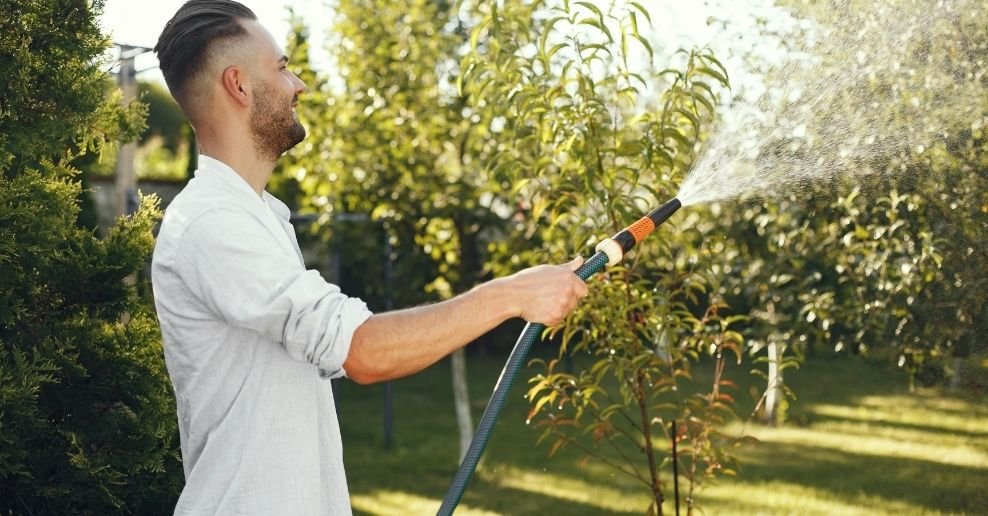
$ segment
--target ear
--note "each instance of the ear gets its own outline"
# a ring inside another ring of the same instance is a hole
[[[247,76],[243,69],[237,66],[230,66],[223,70],[222,77],[221,75],[223,90],[230,99],[246,108],[250,105],[249,98],[249,93],[250,89],[248,83]]]

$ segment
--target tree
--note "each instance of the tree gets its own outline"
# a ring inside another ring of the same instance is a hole
[[[862,2],[840,3],[836,13],[849,23],[816,12],[831,3],[810,2],[793,10],[821,23],[808,25],[827,46],[817,50],[811,66],[768,69],[767,83],[787,82],[754,102],[759,109],[780,113],[767,132],[733,142],[758,144],[752,163],[763,167],[754,184],[774,186],[779,170],[810,167],[821,158],[830,174],[803,175],[796,191],[781,189],[766,197],[691,207],[665,225],[622,264],[594,280],[591,297],[553,337],[561,346],[558,358],[540,363],[530,391],[531,422],[543,429],[552,453],[574,447],[609,464],[649,491],[653,512],[661,511],[669,479],[660,472],[668,457],[662,439],[679,442],[691,508],[704,481],[732,469],[733,439],[717,426],[732,415],[733,383],[724,374],[726,359],[750,356],[763,363],[767,348],[784,368],[828,350],[889,353],[919,379],[935,379],[947,356],[983,352],[986,207],[985,97],[983,7],[967,1],[965,16],[937,18],[916,37],[903,39],[896,13],[915,14],[915,3],[904,1],[869,9]],[[485,269],[499,275],[527,264],[567,260],[675,194],[685,177],[715,146],[717,94],[728,73],[708,51],[683,51],[660,73],[649,43],[637,30],[650,15],[632,2],[603,11],[593,2],[482,2],[461,4],[455,22],[443,4],[414,4],[399,11],[375,1],[341,4],[336,51],[340,73],[302,102],[313,134],[287,170],[306,194],[305,202],[327,222],[337,213],[367,213],[386,226],[405,267],[406,303],[423,300],[426,287],[443,294],[465,277],[470,235],[490,254]],[[867,148],[870,131],[909,131],[915,125],[944,129]],[[846,42],[877,32],[887,39],[857,42],[856,49],[883,48],[880,53],[848,57]],[[963,94],[944,99],[940,81],[950,79]],[[772,422],[785,421],[784,402],[765,411]],[[820,95],[790,91],[797,82],[824,89]],[[370,265],[368,250],[353,245],[348,251]],[[885,111],[855,100],[863,96],[890,108]],[[777,375],[767,385],[788,392]],[[678,434],[670,435],[671,420],[679,421]],[[440,70],[458,83],[452,90]],[[812,139],[829,144],[813,149]]]
[[[794,13],[811,21],[789,41],[793,55],[805,54],[809,59],[766,70],[768,85],[785,85],[780,96],[736,101],[735,109],[756,105],[764,117],[744,141],[757,143],[758,154],[738,160],[770,177],[773,172],[804,173],[797,195],[782,182],[766,185],[777,191],[762,202],[748,203],[739,210],[724,205],[715,211],[717,233],[737,245],[737,252],[724,254],[734,272],[722,292],[734,307],[754,314],[749,341],[760,347],[775,342],[799,353],[825,350],[888,353],[909,373],[910,382],[936,383],[951,369],[951,358],[985,352],[980,335],[987,326],[983,275],[988,217],[984,208],[986,140],[983,129],[988,118],[985,76],[976,72],[988,46],[983,28],[988,13],[979,2],[960,2],[938,10],[922,2],[902,1],[879,4],[855,2],[792,4]],[[730,149],[714,147],[712,160],[730,158]],[[808,48],[802,41],[818,41]]]
[[[404,286],[394,297],[398,306],[448,298],[471,287],[483,276],[484,235],[502,221],[490,208],[497,193],[480,172],[476,156],[481,155],[488,134],[482,118],[468,110],[452,85],[456,71],[456,53],[465,40],[451,3],[421,1],[399,4],[377,0],[340,1],[333,33],[339,38],[328,45],[336,64],[340,79],[323,82],[309,74],[310,91],[301,100],[300,115],[311,134],[284,170],[297,179],[303,193],[302,208],[320,213],[323,228],[343,218],[337,214],[364,214],[387,235],[382,237],[375,229],[337,223],[332,229],[338,234],[348,234],[347,255],[362,267],[358,285],[347,285],[344,277],[342,287],[373,302],[382,298],[382,282],[374,280],[365,267],[381,262],[378,242],[388,237],[394,250],[395,282]],[[453,354],[453,381],[463,454],[473,433],[466,384],[465,351]],[[352,245],[363,236],[364,246]]]
[[[138,84],[138,96],[148,109],[146,128],[141,134],[137,154],[137,177],[142,178],[181,180],[190,180],[195,172],[197,147],[194,133],[183,112],[162,83],[141,81]]]
[[[90,229],[77,227],[79,184],[73,162],[83,156],[105,153],[120,141],[135,138],[142,128],[145,109],[140,103],[121,108],[119,92],[107,95],[107,63],[102,56],[108,44],[96,25],[101,3],[80,0],[5,2],[0,27],[0,72],[6,78],[0,87],[0,304],[0,513],[169,513],[182,483],[174,410],[144,270],[153,245],[152,229],[158,215],[157,201],[146,198],[136,214],[119,220],[103,240]]]
[[[577,254],[641,216],[645,211],[674,196],[679,183],[696,158],[696,147],[714,113],[715,89],[728,83],[726,71],[709,51],[680,52],[681,66],[654,73],[651,47],[637,27],[648,22],[649,13],[637,4],[616,5],[606,13],[592,3],[484,2],[477,7],[482,16],[471,37],[471,50],[463,60],[461,83],[472,108],[499,122],[495,151],[487,163],[493,178],[520,199],[515,231],[491,262],[511,263],[505,256],[519,256],[524,263],[555,261]],[[733,384],[723,375],[726,357],[742,358],[744,343],[722,301],[708,292],[718,278],[706,265],[685,267],[710,252],[701,249],[699,235],[672,221],[624,261],[593,280],[591,295],[555,333],[561,344],[559,358],[540,363],[544,371],[532,379],[530,420],[543,429],[542,439],[551,441],[550,455],[571,446],[603,462],[645,489],[652,500],[647,513],[661,514],[669,484],[660,473],[669,456],[659,444],[674,439],[684,444],[683,474],[689,482],[688,506],[695,507],[695,490],[716,473],[731,470],[730,440],[717,427],[732,415],[733,398],[727,391]],[[714,364],[709,393],[688,381],[697,362],[710,359]],[[566,355],[575,355],[573,372],[565,371]],[[646,54],[644,66],[635,59],[636,46]],[[680,421],[678,435],[671,435],[670,421]],[[648,101],[654,84],[659,97]]]

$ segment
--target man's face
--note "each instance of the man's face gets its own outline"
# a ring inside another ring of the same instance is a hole
[[[265,29],[255,22],[248,22],[247,28],[254,46],[259,49],[252,64],[253,94],[249,123],[254,145],[261,157],[275,162],[282,154],[303,140],[306,135],[305,129],[300,123],[294,110],[299,94],[306,88],[294,73],[287,69],[287,59],[273,38]]]
[[[261,157],[274,161],[282,154],[293,147],[304,139],[306,135],[306,131],[299,121],[293,107],[297,101],[297,95],[293,92],[286,92],[271,84],[262,82],[255,87],[255,93],[250,115],[250,128],[255,147]]]

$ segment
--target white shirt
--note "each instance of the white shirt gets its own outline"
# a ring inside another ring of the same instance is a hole
[[[152,285],[163,338],[166,363],[175,391],[186,483],[174,513],[179,514],[335,515],[351,513],[342,458],[342,445],[329,378],[346,375],[343,367],[355,329],[372,314],[361,300],[343,295],[337,286],[327,283],[316,271],[306,271],[286,206],[265,191],[261,197],[230,166],[201,155],[195,177],[168,207],[163,218],[152,261]]]

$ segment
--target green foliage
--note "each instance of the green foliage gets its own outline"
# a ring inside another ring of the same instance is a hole
[[[197,150],[193,131],[184,114],[165,87],[158,82],[138,82],[139,99],[147,105],[147,127],[141,135],[135,161],[137,178],[142,179],[186,180],[191,177],[189,173],[190,163],[194,165],[194,156]]]
[[[155,137],[159,137],[163,140],[161,146],[176,154],[185,141],[185,134],[192,129],[183,112],[171,95],[161,83],[141,81],[138,84],[138,96],[148,105],[148,111],[146,123],[147,129],[141,134],[140,143],[144,144],[149,140]]]
[[[173,404],[143,270],[153,247],[152,231],[159,214],[157,200],[146,197],[135,215],[119,220],[103,240],[78,225],[80,186],[73,160],[105,150],[123,138],[134,138],[143,127],[143,106],[120,107],[119,92],[107,96],[101,55],[107,44],[95,24],[100,6],[83,1],[23,2],[5,8],[0,45],[5,76],[2,113],[0,179],[0,513],[160,513],[169,511],[181,484]]]
[[[104,92],[106,62],[101,56],[108,43],[99,30],[94,14],[101,9],[102,3],[79,0],[44,1],[5,2],[4,16],[0,21],[0,47],[9,58],[0,61],[0,68],[4,81],[0,87],[0,162],[4,171],[16,170],[62,156],[67,144],[75,144],[81,151],[100,151],[123,138],[128,138],[141,128],[142,108],[136,105],[127,110],[111,109],[106,105],[120,102],[119,92],[108,98]]]
[[[121,221],[104,240],[97,240],[90,230],[75,227],[77,184],[66,180],[48,180],[39,172],[25,172],[0,184],[3,229],[0,260],[4,265],[0,305],[0,374],[2,381],[3,424],[0,435],[3,446],[0,475],[5,511],[58,512],[131,509],[159,511],[176,494],[178,458],[174,446],[173,404],[164,371],[157,326],[146,299],[142,303],[135,288],[124,279],[145,266],[152,246],[151,231],[158,213],[155,202],[147,202],[135,216]]]
[[[694,158],[701,127],[711,119],[715,85],[726,83],[726,72],[709,52],[682,53],[684,67],[646,76],[628,68],[629,45],[648,45],[637,33],[638,18],[649,14],[630,6],[619,30],[610,30],[611,19],[585,5],[581,14],[559,12],[570,26],[585,25],[623,44],[613,60],[603,42],[570,40],[565,45],[542,36],[564,20],[544,20],[533,15],[539,6],[459,6],[460,19],[452,18],[453,6],[422,2],[399,7],[380,1],[340,2],[331,49],[340,79],[324,81],[308,68],[305,28],[297,23],[289,51],[298,74],[310,85],[297,110],[311,135],[281,167],[282,179],[294,180],[302,191],[301,207],[318,213],[320,224],[347,236],[347,253],[360,267],[361,285],[343,285],[372,301],[380,291],[373,283],[380,234],[354,219],[365,213],[385,227],[395,250],[400,305],[451,295],[476,281],[486,252],[491,255],[486,268],[500,275],[529,264],[562,261],[641,215],[649,206],[670,197]],[[728,379],[711,377],[712,392],[692,395],[673,390],[701,356],[723,361],[729,349],[740,356],[742,341],[706,294],[710,279],[698,269],[680,273],[698,252],[698,234],[685,230],[648,241],[626,266],[612,269],[561,337],[565,349],[597,356],[602,364],[593,374],[575,375],[592,401],[607,395],[624,403],[622,411],[609,410],[607,418],[630,414],[639,420],[639,437],[620,443],[640,458],[627,467],[642,473],[648,490],[661,497],[658,472],[667,456],[660,438],[672,418],[691,421],[680,438],[694,448],[694,470],[685,470],[697,486],[731,461],[723,437],[713,426],[729,415]],[[651,80],[667,86],[657,105],[642,106],[643,92]],[[566,382],[553,361],[545,394]],[[600,80],[591,69],[614,65],[618,71]],[[620,429],[600,426],[610,440],[621,441]],[[608,303],[617,296],[632,303]],[[539,404],[545,416],[551,403]]]
[[[172,181],[184,181],[190,178],[189,173],[190,164],[195,162],[191,153],[198,151],[192,144],[195,140],[184,136],[177,151],[173,151],[168,148],[166,140],[158,136],[146,141],[142,146],[138,147],[135,158],[135,172],[138,179],[148,179]]]
[[[515,239],[493,245],[496,263],[511,263],[511,255],[526,263],[560,261],[575,254],[585,254],[588,247],[641,216],[644,212],[671,197],[696,156],[695,150],[716,104],[713,87],[727,86],[727,73],[713,55],[705,51],[683,52],[684,67],[665,69],[656,76],[630,68],[630,44],[637,41],[651,57],[651,48],[638,37],[638,18],[649,14],[634,4],[605,13],[589,2],[550,7],[507,2],[480,5],[483,17],[471,36],[472,51],[463,59],[460,86],[475,108],[503,121],[496,152],[489,161],[490,173],[506,189],[525,200],[516,215]],[[725,306],[708,292],[716,278],[704,265],[696,266],[701,242],[697,234],[671,222],[618,265],[594,279],[590,295],[556,334],[561,340],[560,358],[541,363],[546,371],[532,379],[530,420],[545,428],[542,439],[551,440],[550,454],[573,445],[639,482],[650,495],[649,513],[660,513],[670,483],[659,474],[668,457],[669,421],[680,421],[683,471],[691,493],[719,473],[732,472],[731,440],[717,428],[733,415],[732,382],[722,374],[726,356],[742,359],[744,340],[733,328],[737,319],[720,315]],[[693,365],[709,358],[719,365],[711,378],[692,378]],[[594,362],[574,372],[565,371],[568,354],[592,356]],[[643,101],[655,82],[664,85],[655,106]],[[615,451],[619,459],[607,459],[604,450]],[[697,392],[703,383],[710,385],[709,392]]]
[[[750,355],[761,369],[769,343],[781,347],[783,370],[829,350],[890,353],[920,381],[941,377],[945,357],[984,354],[986,235],[988,231],[986,112],[982,59],[986,46],[983,10],[938,31],[960,35],[944,77],[965,77],[959,101],[919,108],[901,92],[926,92],[925,80],[939,81],[919,47],[909,63],[882,63],[917,73],[873,73],[824,100],[813,130],[831,130],[835,121],[848,121],[848,146],[867,135],[868,125],[942,128],[937,136],[861,160],[862,170],[833,170],[833,177],[857,176],[854,182],[831,178],[797,196],[684,209],[618,266],[594,279],[590,297],[552,337],[562,345],[558,358],[538,362],[543,369],[530,388],[531,418],[557,454],[576,448],[604,460],[644,485],[657,512],[670,482],[658,474],[668,457],[669,421],[679,421],[684,478],[692,485],[688,503],[696,504],[696,489],[719,474],[733,472],[733,440],[719,432],[735,400],[727,363]],[[709,51],[681,51],[672,67],[656,66],[651,45],[638,29],[649,21],[650,12],[633,2],[605,7],[593,2],[506,2],[393,4],[366,0],[340,3],[332,51],[340,74],[338,80],[321,80],[304,63],[305,36],[300,30],[291,56],[310,86],[298,111],[312,134],[282,169],[302,192],[301,206],[320,215],[320,224],[347,234],[347,251],[362,268],[362,295],[382,292],[372,281],[381,235],[340,215],[367,214],[384,225],[395,248],[403,304],[449,295],[476,278],[477,265],[487,259],[486,271],[502,276],[527,264],[567,261],[674,195],[712,127],[717,92],[728,82],[728,72]],[[889,93],[888,103],[904,103],[885,117],[843,108],[857,104],[841,101],[863,92]],[[825,55],[819,73],[850,66],[844,54]],[[769,142],[763,152],[785,152],[791,141]],[[873,11],[846,9],[839,14],[871,17]],[[813,12],[812,1],[796,9]]]
[[[378,0],[340,1],[333,32],[338,39],[329,45],[341,77],[340,83],[323,82],[305,65],[294,70],[309,84],[309,91],[300,98],[299,115],[311,134],[281,169],[296,180],[303,194],[301,208],[320,214],[318,227],[330,227],[356,267],[360,285],[343,285],[373,302],[383,297],[381,275],[367,269],[381,262],[381,236],[376,227],[383,227],[394,249],[395,282],[404,287],[396,292],[395,305],[403,306],[431,299],[446,298],[475,284],[483,265],[481,234],[502,222],[489,208],[493,193],[481,171],[476,155],[481,152],[488,134],[479,117],[467,110],[450,82],[456,64],[455,53],[465,38],[452,20],[452,5],[426,1],[397,4]],[[296,29],[292,63],[305,63],[305,34]],[[345,222],[355,216],[368,217],[369,222]]]
[[[857,81],[844,80],[817,104],[827,107],[808,122],[809,131],[826,136],[837,121],[846,135],[840,149],[864,155],[857,165],[831,171],[832,178],[797,196],[738,206],[715,206],[705,217],[714,222],[705,233],[722,250],[720,267],[730,272],[719,290],[732,306],[753,316],[750,334],[754,352],[768,341],[782,342],[797,354],[847,351],[889,354],[909,373],[910,382],[937,383],[948,373],[949,358],[988,353],[982,334],[988,326],[984,271],[988,265],[988,195],[988,137],[988,106],[984,78],[974,73],[988,48],[988,37],[983,30],[988,14],[983,5],[960,5],[964,18],[937,17],[937,22],[909,28],[918,34],[900,41],[900,34],[882,29],[923,16],[917,3],[905,0],[884,3],[846,2],[837,7],[819,2],[793,4],[793,10],[822,24],[837,42],[873,37],[866,55],[876,57],[853,76],[848,68],[851,57],[847,52],[823,53],[823,61],[811,72],[822,80],[861,76]],[[771,142],[766,152],[786,152],[792,141]],[[875,99],[880,105],[841,101],[848,98]],[[862,148],[860,143],[877,137],[877,144]],[[897,9],[900,13],[890,18],[886,9]]]

